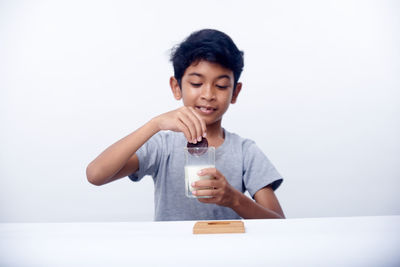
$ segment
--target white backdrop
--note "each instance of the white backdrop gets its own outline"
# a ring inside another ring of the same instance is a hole
[[[400,92],[400,5],[397,1],[233,1],[0,1],[0,222],[27,222],[153,220],[153,185],[150,177],[137,184],[126,178],[101,187],[92,186],[86,181],[85,170],[88,163],[110,144],[133,131],[155,115],[182,105],[173,99],[167,82],[173,71],[169,59],[169,49],[195,30],[203,28],[214,28],[227,32],[245,53],[245,67],[241,80],[244,86],[237,103],[229,109],[224,119],[224,126],[229,130],[255,140],[286,179],[276,193],[288,218],[303,217],[374,215],[400,214]]]

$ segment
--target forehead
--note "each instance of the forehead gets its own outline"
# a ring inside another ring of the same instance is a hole
[[[209,79],[215,79],[226,78],[234,80],[233,79],[233,71],[220,65],[220,64],[207,61],[203,60],[201,60],[193,63],[186,69],[184,74],[184,78],[193,77],[201,77]]]

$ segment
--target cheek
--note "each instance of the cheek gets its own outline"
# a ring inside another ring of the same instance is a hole
[[[224,100],[224,104],[227,106],[229,106],[230,102],[231,104],[232,99],[233,95],[232,97],[232,92],[230,91],[228,92],[227,92],[222,96]]]
[[[182,98],[184,105],[189,105],[193,103],[198,96],[197,96],[195,91],[193,90],[188,90],[182,89]]]
[[[193,90],[191,90],[186,87],[182,87],[182,97],[185,98],[192,98],[193,96]]]

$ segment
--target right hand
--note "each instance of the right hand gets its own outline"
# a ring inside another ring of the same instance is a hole
[[[206,137],[206,126],[205,122],[196,112],[193,107],[189,107],[184,106],[177,109],[160,115],[153,119],[155,119],[160,130],[169,130],[177,132],[183,132],[188,142],[192,143],[196,143],[200,141],[204,137]]]

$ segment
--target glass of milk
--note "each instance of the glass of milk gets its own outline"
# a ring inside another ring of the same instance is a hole
[[[203,176],[199,176],[197,173],[201,170],[207,168],[215,168],[215,147],[185,147],[185,192],[187,197],[194,198],[210,198],[210,196],[193,196],[192,191],[196,190],[190,185],[195,181],[207,179],[211,179],[212,177],[208,175]],[[198,188],[197,188],[197,190],[202,190]],[[201,188],[206,189],[208,188]]]

